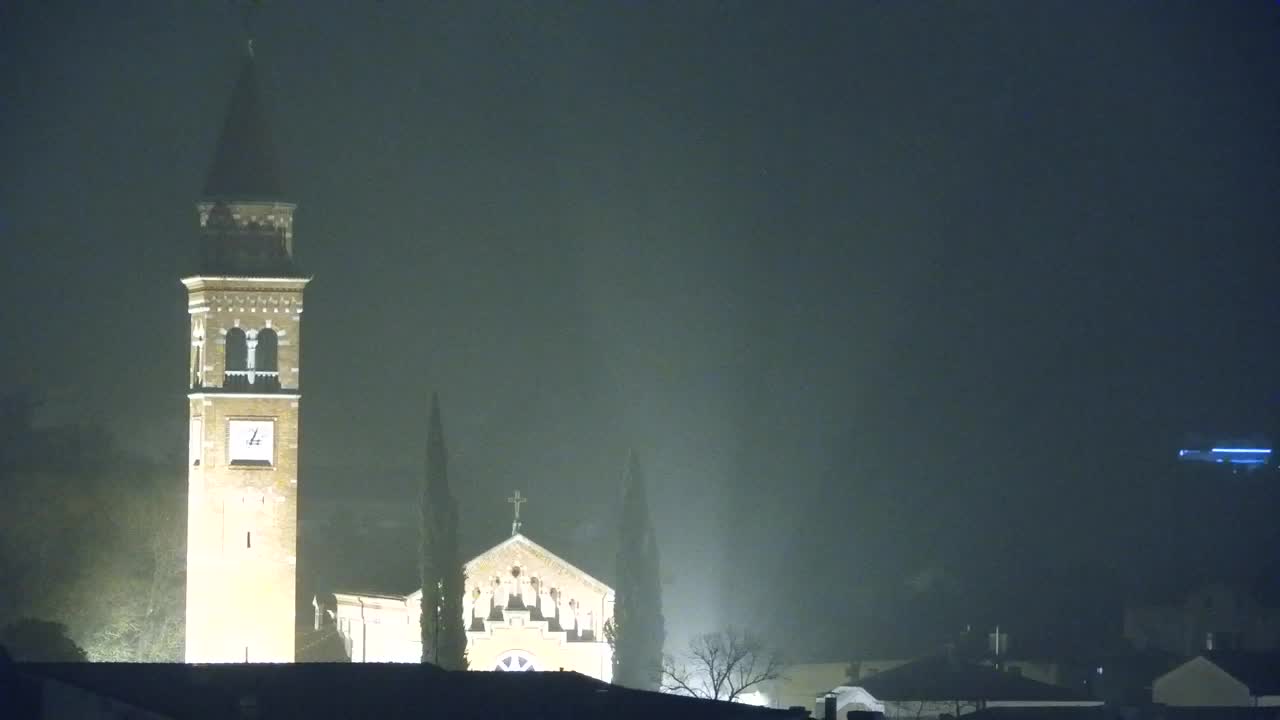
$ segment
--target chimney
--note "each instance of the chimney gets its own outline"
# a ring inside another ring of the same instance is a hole
[[[829,693],[824,697],[823,708],[823,716],[824,720],[837,720],[837,696],[833,693]]]

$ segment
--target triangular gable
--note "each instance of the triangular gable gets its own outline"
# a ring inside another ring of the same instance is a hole
[[[1233,700],[1243,700],[1249,696],[1249,686],[1204,656],[1196,656],[1152,681],[1152,698],[1157,703],[1176,706],[1234,704]]]
[[[518,545],[548,565],[557,566],[567,573],[579,577],[587,584],[595,587],[605,594],[613,593],[613,589],[593,576],[525,536],[518,533],[482,552],[463,565],[465,570],[470,577],[472,567],[490,555],[501,551],[513,545]],[[422,592],[420,587],[407,597],[420,601]]]

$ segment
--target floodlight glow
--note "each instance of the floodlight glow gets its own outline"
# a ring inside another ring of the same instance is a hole
[[[1179,461],[1190,461],[1223,464],[1229,464],[1237,466],[1262,466],[1268,464],[1273,449],[1264,447],[1214,447],[1208,450],[1198,449],[1179,449],[1178,454]]]

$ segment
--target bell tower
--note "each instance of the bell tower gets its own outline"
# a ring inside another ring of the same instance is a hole
[[[252,51],[244,59],[198,208],[200,259],[198,272],[181,280],[187,291],[191,336],[189,368],[189,474],[185,656],[188,663],[293,662],[295,655],[295,627],[301,316],[306,278],[300,274],[293,261],[293,205],[284,198],[267,117],[260,96]]]

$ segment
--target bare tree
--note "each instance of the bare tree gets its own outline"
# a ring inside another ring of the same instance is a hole
[[[173,662],[181,660],[184,623],[185,515],[184,499],[171,489],[177,485],[168,474],[157,473],[152,477],[140,478],[141,488],[133,490],[122,488],[104,494],[100,501],[103,518],[108,518],[82,568],[70,585],[76,598],[94,598],[94,602],[82,602],[80,610],[69,618],[81,630],[90,659],[96,662]]]
[[[766,646],[760,639],[750,633],[730,627],[719,632],[700,635],[691,640],[687,652],[681,656],[665,655],[663,661],[662,691],[701,698],[735,702],[761,684],[779,678],[783,662],[779,652]]]
[[[4,589],[0,594],[0,626],[24,618],[41,618],[61,624],[92,661],[178,661],[182,656],[185,553],[185,470],[180,462],[145,460],[120,453],[94,428],[57,427],[44,430],[14,430],[12,403],[0,394],[0,479],[7,489],[0,510],[0,575]]]

